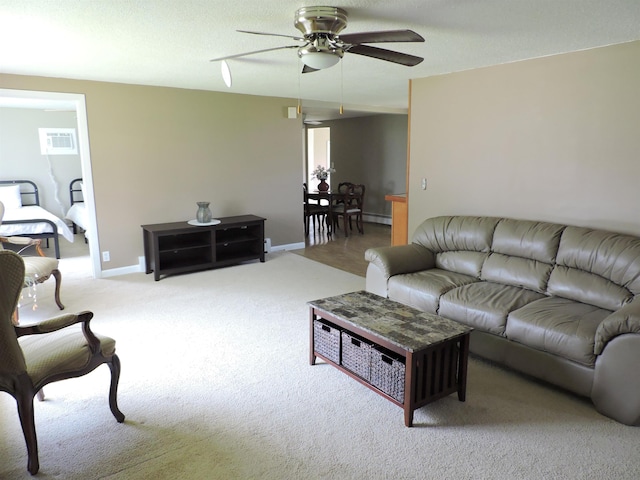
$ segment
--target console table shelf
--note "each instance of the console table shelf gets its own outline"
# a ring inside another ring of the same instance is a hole
[[[162,275],[177,274],[226,266],[257,259],[264,263],[264,218],[251,215],[220,218],[220,223],[212,226],[194,226],[184,222],[142,225],[145,259],[145,271],[148,275],[152,271],[157,282]]]

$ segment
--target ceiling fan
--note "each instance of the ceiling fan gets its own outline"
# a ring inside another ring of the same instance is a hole
[[[343,8],[320,6],[298,8],[295,14],[294,25],[302,33],[302,37],[243,30],[237,32],[261,35],[278,36],[292,39],[304,43],[300,45],[289,45],[259,50],[212,59],[211,62],[220,61],[282,49],[297,48],[299,57],[304,65],[302,73],[308,73],[331,67],[338,63],[345,53],[351,53],[387,61],[407,66],[414,66],[422,62],[424,58],[403,53],[366,45],[370,43],[397,42],[424,42],[424,38],[412,30],[395,30],[357,33],[342,35],[338,35],[347,25],[347,13]]]

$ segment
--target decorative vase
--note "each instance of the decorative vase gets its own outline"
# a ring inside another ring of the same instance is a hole
[[[198,208],[196,215],[196,220],[200,223],[207,223],[211,222],[212,218],[212,213],[209,207],[210,202],[197,202]]]
[[[329,190],[329,185],[330,184],[326,183],[326,179],[321,179],[319,184],[318,186],[318,190],[322,192],[325,192]]]

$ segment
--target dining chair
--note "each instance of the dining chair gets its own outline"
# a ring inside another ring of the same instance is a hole
[[[349,231],[353,231],[352,218],[355,217],[357,230],[362,234],[364,233],[363,222],[363,214],[365,190],[365,185],[361,184],[355,184],[348,182],[344,182],[339,185],[339,190],[342,185],[345,189],[345,193],[342,204],[336,204],[332,210],[332,224],[339,228],[339,218],[343,217],[343,223],[345,236],[349,236]]]
[[[61,273],[58,267],[60,262],[55,258],[47,257],[41,247],[41,240],[24,237],[13,236],[11,237],[0,237],[0,251],[5,249],[2,244],[15,245],[18,253],[24,257],[25,269],[24,288],[37,288],[37,285],[43,283],[51,277],[55,279],[54,299],[60,311],[65,308],[60,299]],[[37,256],[22,254],[31,247],[34,247]],[[0,201],[0,224],[1,226],[4,213],[4,205]],[[19,316],[19,312],[17,308],[14,314],[14,323],[17,323]]]
[[[13,251],[0,251],[0,391],[5,391],[14,397],[27,448],[27,469],[34,476],[39,470],[38,449],[34,415],[34,398],[43,387],[52,382],[82,376],[107,363],[111,371],[109,398],[110,410],[118,422],[123,423],[125,416],[117,406],[117,390],[120,372],[120,362],[115,352],[115,341],[111,338],[93,333],[89,325],[93,312],[86,311],[75,314],[67,314],[25,326],[12,325],[12,316],[17,306],[24,282],[25,268],[23,258]],[[82,426],[78,424],[77,429],[81,430]]]
[[[318,221],[318,225],[321,229],[325,225],[327,225],[328,219],[328,212],[329,210],[328,205],[322,205],[318,200],[318,203],[313,203],[309,201],[308,194],[308,187],[305,181],[303,184],[303,203],[304,217],[305,235],[308,236],[310,231],[310,222],[313,222],[314,232],[316,228],[316,220]]]

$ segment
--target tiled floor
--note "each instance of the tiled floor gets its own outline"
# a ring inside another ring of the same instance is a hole
[[[391,226],[372,223],[364,223],[364,235],[356,231],[348,237],[344,237],[343,230],[338,230],[332,237],[327,236],[325,229],[311,230],[310,234],[306,239],[304,249],[296,250],[292,252],[322,263],[341,269],[360,276],[365,276],[368,263],[364,258],[364,252],[370,247],[389,246],[391,242]]]

